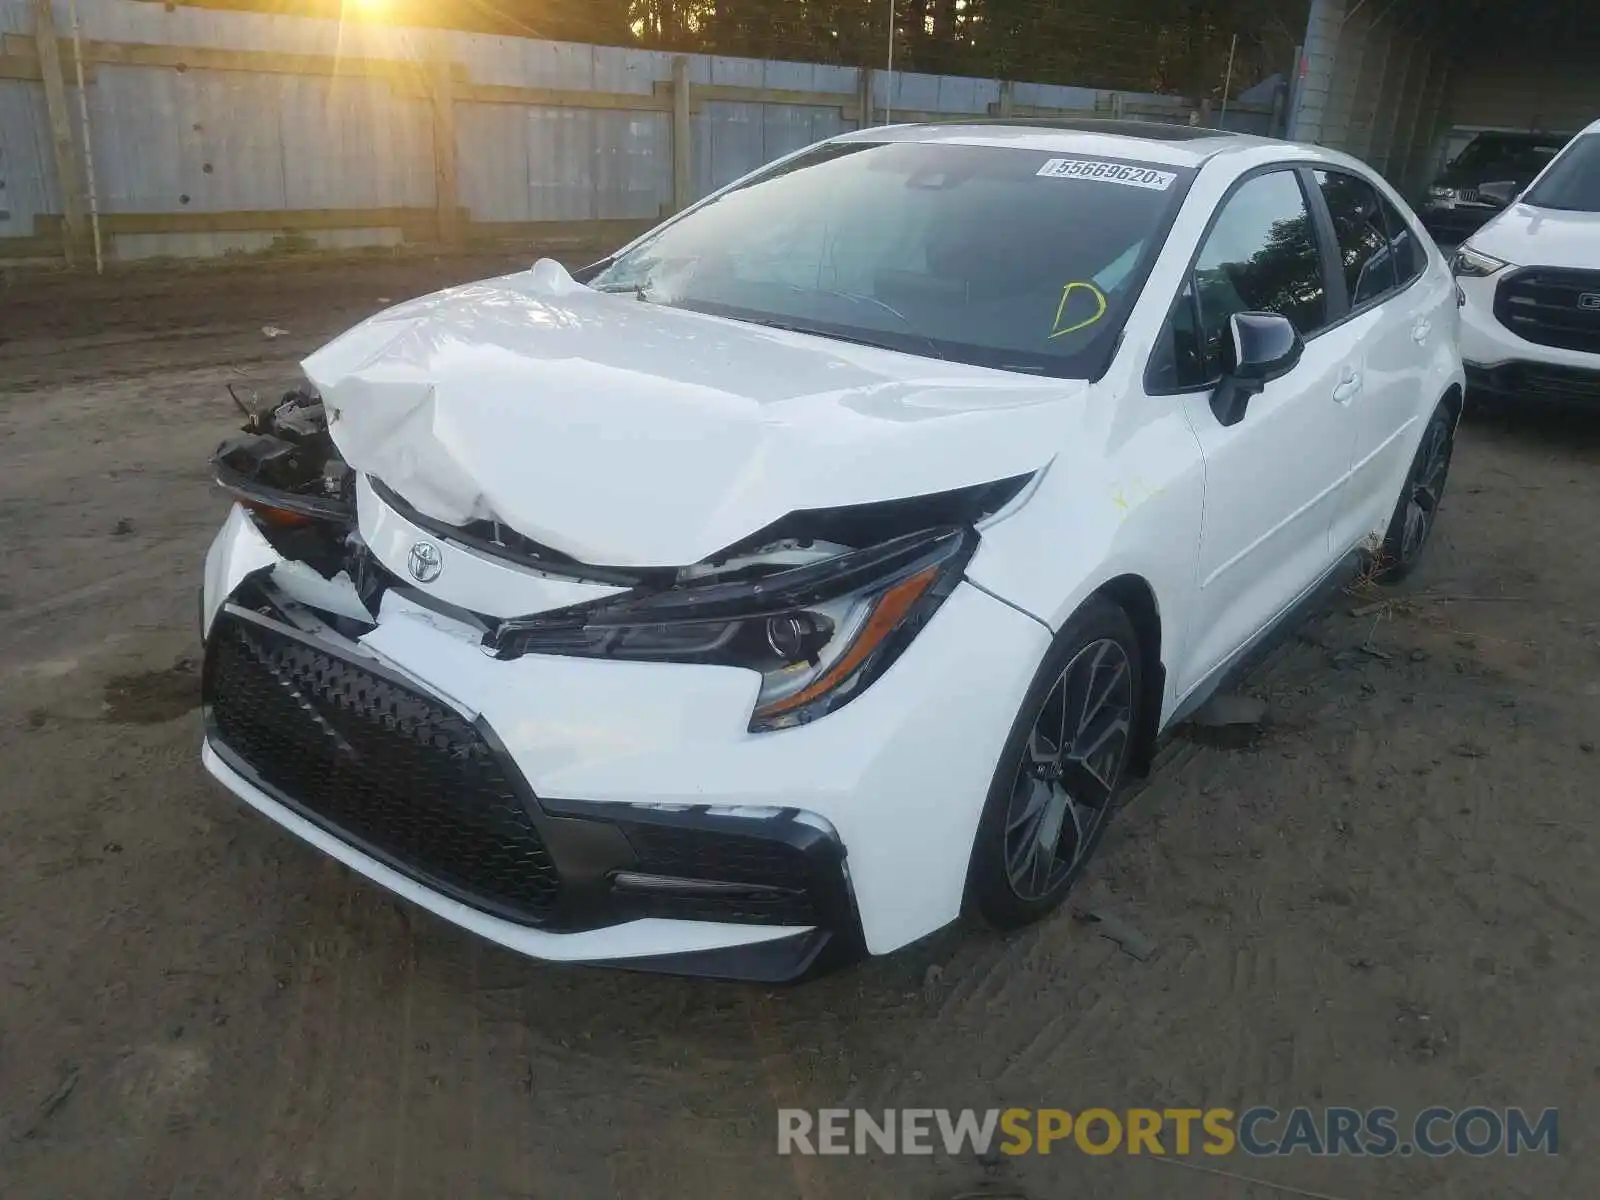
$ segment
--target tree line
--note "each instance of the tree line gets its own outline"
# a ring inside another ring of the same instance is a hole
[[[552,39],[654,49],[882,68],[887,62],[892,8],[896,70],[1219,97],[1236,35],[1235,90],[1293,66],[1294,49],[1303,36],[1309,0],[367,0],[188,0],[212,6],[316,13]]]

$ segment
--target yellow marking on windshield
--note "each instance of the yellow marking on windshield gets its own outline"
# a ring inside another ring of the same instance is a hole
[[[1092,282],[1084,281],[1075,281],[1064,286],[1049,338],[1053,340],[1087,328],[1102,319],[1108,310],[1108,299],[1104,292]],[[1077,290],[1087,290],[1094,298],[1097,304],[1097,311],[1088,318],[1068,326],[1062,326],[1071,297]]]

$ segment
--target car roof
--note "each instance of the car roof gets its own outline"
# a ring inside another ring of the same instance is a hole
[[[1277,140],[1194,126],[1141,121],[1083,118],[993,118],[873,127],[841,136],[837,141],[884,140],[1019,148],[1046,152],[1121,157],[1195,169],[1217,156],[1271,148],[1315,150]]]

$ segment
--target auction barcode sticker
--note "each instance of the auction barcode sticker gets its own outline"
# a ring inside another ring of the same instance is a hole
[[[1175,173],[1117,163],[1056,158],[1046,162],[1037,173],[1039,177],[1082,179],[1162,191],[1168,190],[1177,179]]]

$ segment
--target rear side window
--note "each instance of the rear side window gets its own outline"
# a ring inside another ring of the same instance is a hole
[[[1379,198],[1395,259],[1398,286],[1404,288],[1424,273],[1427,263],[1426,252],[1411,225],[1391,203],[1380,193]]]
[[[1368,182],[1350,174],[1317,170],[1314,175],[1329,211],[1338,241],[1339,255],[1352,307],[1360,307],[1376,300],[1398,287],[1395,259],[1378,192]]]
[[[1230,345],[1230,317],[1241,312],[1271,312],[1288,317],[1304,337],[1312,335],[1327,323],[1327,297],[1320,252],[1310,211],[1296,173],[1289,168],[1250,178],[1227,200],[1196,261],[1194,285],[1198,301],[1200,330],[1208,377],[1215,377],[1223,367],[1223,349]]]

